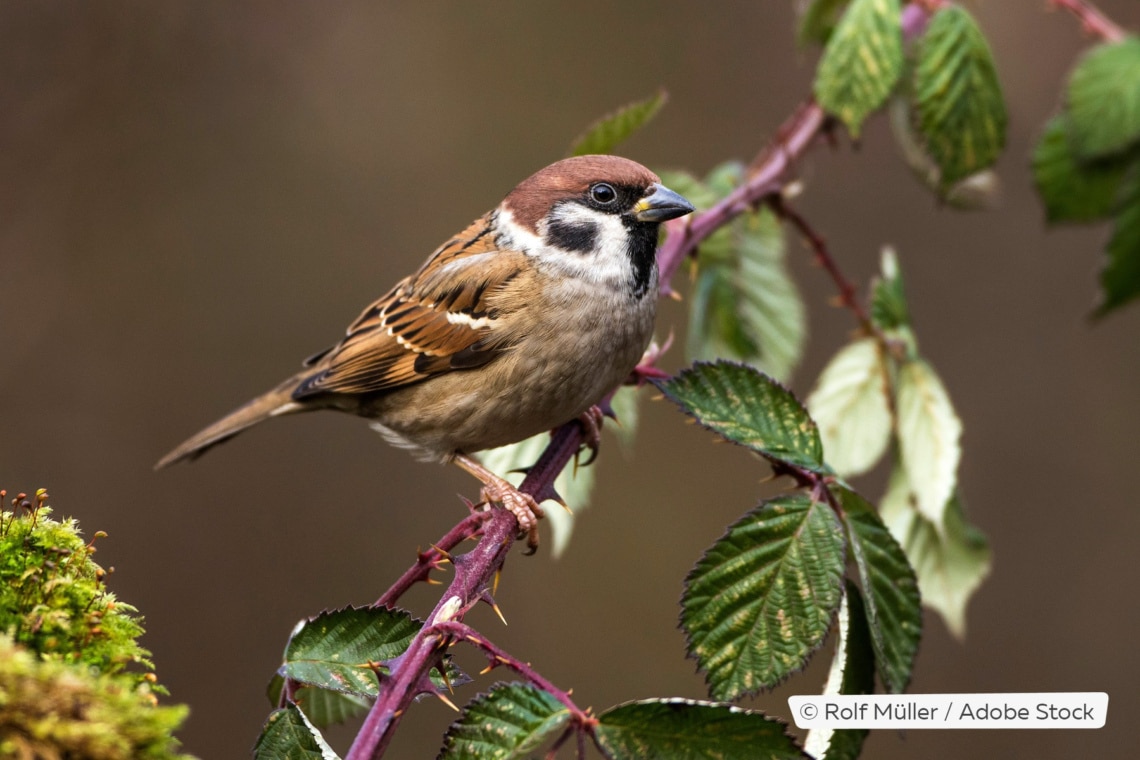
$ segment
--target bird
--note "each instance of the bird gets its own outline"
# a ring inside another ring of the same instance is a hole
[[[155,470],[195,458],[250,427],[271,418],[326,408],[365,417],[385,439],[422,459],[456,464],[482,482],[481,499],[512,511],[533,552],[538,543],[537,520],[543,513],[535,499],[484,467],[471,454],[517,442],[575,419],[587,419],[594,406],[628,377],[652,339],[658,295],[657,247],[660,223],[692,213],[694,206],[643,165],[615,155],[586,155],[559,160],[522,181],[494,208],[436,249],[424,263],[361,313],[338,343],[308,358],[299,372],[187,439],[156,463]]]

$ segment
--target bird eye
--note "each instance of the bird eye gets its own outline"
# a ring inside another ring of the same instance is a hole
[[[601,205],[608,205],[614,202],[617,198],[617,194],[614,188],[607,183],[597,183],[590,187],[589,191],[590,197],[593,201]]]

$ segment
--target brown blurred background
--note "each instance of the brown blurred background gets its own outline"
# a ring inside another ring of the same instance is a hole
[[[270,708],[263,693],[293,623],[326,607],[370,602],[463,512],[455,493],[475,494],[474,482],[458,471],[415,463],[353,419],[328,413],[270,423],[189,466],[153,473],[155,460],[189,434],[290,373],[302,358],[334,341],[359,310],[526,175],[562,155],[571,139],[596,116],[664,85],[673,97],[660,119],[623,152],[654,167],[705,170],[727,158],[749,159],[808,91],[817,53],[794,48],[791,2],[499,4],[212,2],[4,3],[0,17],[0,485],[12,491],[48,487],[57,510],[107,533],[97,559],[115,567],[112,590],[144,611],[160,679],[194,711],[182,735],[187,750],[208,759],[245,756]],[[1100,731],[878,732],[869,740],[865,757],[1131,757],[1140,751],[1135,540],[1139,529],[1135,476],[1140,451],[1140,305],[1093,325],[1088,321],[1106,228],[1045,230],[1027,166],[1034,135],[1058,102],[1059,82],[1088,39],[1072,18],[1030,1],[971,3],[994,47],[1010,110],[1010,141],[999,170],[1006,194],[998,212],[968,215],[941,209],[903,168],[881,117],[868,125],[862,146],[815,150],[803,164],[802,211],[830,240],[846,271],[865,283],[887,242],[899,250],[922,346],[944,377],[966,427],[961,479],[973,518],[993,540],[994,572],[970,607],[968,639],[959,644],[929,615],[912,690],[926,692],[1105,690],[1111,697],[1108,727]],[[705,695],[676,625],[681,580],[704,548],[772,486],[759,484],[767,470],[738,449],[717,447],[664,404],[645,404],[639,449],[628,460],[611,444],[600,459],[598,492],[563,559],[511,557],[499,597],[509,628],[482,609],[471,621],[585,703],[601,708],[636,697]],[[848,314],[826,307],[832,286],[793,241],[792,264],[809,304],[812,339],[794,386],[802,394],[853,326]],[[432,699],[413,708],[391,756],[433,757],[452,712]],[[787,694],[819,692],[831,646],[812,668],[754,704],[785,718]],[[1132,0],[1104,0],[1102,8],[1122,23],[1140,29],[1140,6]],[[661,333],[684,326],[683,306],[670,306],[660,320]],[[409,601],[423,614],[433,597],[419,588]],[[342,753],[348,732],[330,733]]]

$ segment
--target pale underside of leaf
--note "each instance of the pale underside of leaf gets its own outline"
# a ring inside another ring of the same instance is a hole
[[[884,522],[901,545],[916,573],[924,604],[940,614],[953,634],[961,640],[966,636],[966,605],[989,573],[991,566],[991,551],[984,535],[966,521],[959,501],[955,496],[946,512],[944,531],[936,531],[929,521],[914,508],[914,500],[904,474],[896,466],[880,508]]]
[[[819,428],[826,462],[842,477],[851,477],[867,471],[877,463],[885,451],[890,439],[892,420],[889,402],[886,365],[876,339],[864,338],[847,345],[836,354],[823,371],[806,403]]]
[[[962,426],[942,382],[932,368],[924,360],[914,359],[903,364],[899,371],[897,401],[897,432],[901,458],[911,488],[915,495],[919,511],[941,531],[943,514],[956,485],[957,471],[961,453],[960,442]]]

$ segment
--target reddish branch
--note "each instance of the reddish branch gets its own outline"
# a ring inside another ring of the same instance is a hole
[[[1067,11],[1078,18],[1082,23],[1083,28],[1088,32],[1096,35],[1108,42],[1118,42],[1124,39],[1127,35],[1126,31],[1085,0],[1051,0],[1052,5]]]
[[[506,654],[461,622],[465,614],[480,601],[492,603],[491,585],[515,539],[518,522],[507,510],[496,509],[468,516],[429,550],[418,554],[416,562],[376,603],[392,604],[414,583],[428,579],[431,572],[449,558],[455,564],[455,576],[424,625],[381,682],[378,696],[345,760],[370,760],[381,757],[408,706],[418,694],[437,691],[428,678],[431,669],[441,664],[439,645],[441,633],[465,639],[559,699],[574,714],[576,726],[589,727],[592,716],[576,707],[567,694],[540,677],[531,667]],[[672,296],[671,281],[684,259],[695,255],[700,243],[741,214],[767,202],[805,237],[819,262],[835,282],[842,302],[865,329],[874,329],[867,314],[856,298],[854,287],[842,273],[821,237],[780,196],[797,161],[829,127],[831,121],[811,98],[800,106],[749,168],[746,182],[715,205],[688,218],[666,223],[667,236],[658,253],[662,296]],[[519,489],[541,500],[554,497],[553,481],[586,442],[582,427],[575,421],[558,428],[537,464],[531,468]],[[1081,19],[1086,28],[1108,41],[1122,40],[1124,31],[1083,0],[1050,0]],[[918,0],[905,6],[902,17],[903,36],[910,41],[921,35],[934,12],[946,4],[941,0]],[[479,538],[471,552],[452,557],[449,551],[468,538]],[[789,472],[809,486],[820,486],[816,479]],[[644,368],[640,375],[653,374],[653,368]],[[569,732],[558,739],[559,746],[569,737]],[[580,749],[585,732],[578,731]]]

